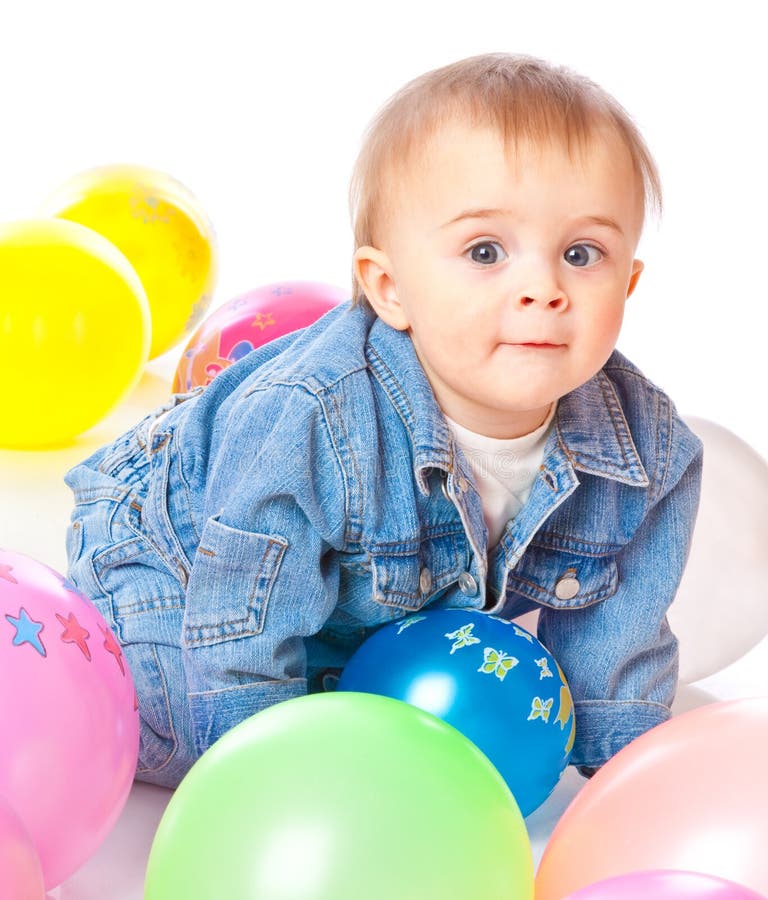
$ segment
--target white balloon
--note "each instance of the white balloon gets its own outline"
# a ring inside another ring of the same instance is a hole
[[[701,500],[689,560],[679,589],[669,613],[669,622],[680,643],[680,681],[685,683],[698,680],[721,670],[758,644],[768,632],[768,463],[748,444],[727,429],[705,419],[686,416],[686,423],[704,442],[704,463]]]
[[[723,698],[698,685],[692,684],[679,684],[671,709],[673,716],[680,715],[691,710],[722,700]]]

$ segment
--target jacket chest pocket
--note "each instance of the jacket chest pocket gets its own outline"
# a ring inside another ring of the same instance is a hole
[[[509,574],[507,589],[539,604],[558,609],[574,609],[588,606],[607,599],[616,593],[618,586],[618,570],[615,554],[586,554],[577,550],[557,549],[532,543],[514,569]]]
[[[464,558],[466,554],[461,533],[453,532],[395,544],[378,545],[369,551],[372,569],[373,600],[377,603],[406,612],[420,609],[436,594],[456,579],[465,566]]]
[[[214,515],[206,523],[187,587],[184,623],[184,640],[187,646],[193,648],[260,634],[263,630],[270,597],[288,543],[283,537],[242,531],[223,524]]]

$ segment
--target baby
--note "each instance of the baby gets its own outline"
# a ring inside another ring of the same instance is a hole
[[[657,168],[634,124],[617,102],[589,80],[535,59],[494,53],[461,61],[419,77],[393,96],[370,125],[352,179],[355,297],[306,329],[278,338],[223,371],[203,391],[179,397],[66,475],[77,501],[67,539],[71,580],[93,600],[118,637],[136,683],[142,727],[138,778],[174,787],[199,755],[235,723],[278,701],[330,687],[352,653],[376,627],[424,608],[465,607],[509,618],[538,609],[538,636],[560,662],[575,701],[577,734],[571,760],[588,775],[635,737],[668,718],[677,680],[677,645],[665,619],[684,568],[698,501],[702,445],[681,420],[668,397],[615,349],[626,302],[643,271],[635,252],[648,206],[661,206]]]

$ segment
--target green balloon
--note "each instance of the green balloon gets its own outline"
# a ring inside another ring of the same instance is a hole
[[[533,900],[533,867],[530,844],[520,811],[503,778],[476,746],[447,723],[411,705],[385,697],[353,692],[312,695],[280,703],[253,716],[227,733],[198,760],[174,794],[159,825],[149,857],[144,900],[431,900]]]

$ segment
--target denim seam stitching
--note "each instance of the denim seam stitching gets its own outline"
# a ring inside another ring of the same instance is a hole
[[[102,573],[128,562],[145,552],[145,548],[137,546],[141,544],[141,536],[134,533],[135,536],[122,541],[114,541],[109,548],[98,553],[93,558],[94,565],[105,557],[114,552],[116,547],[127,547],[130,543],[137,547],[136,553],[132,553],[128,556],[122,556],[113,562],[109,562],[99,566],[99,571]],[[129,529],[133,532],[133,528]]]
[[[446,538],[454,538],[454,545],[456,538],[464,535],[463,529],[459,530],[455,528],[411,539],[405,539],[389,541],[382,541],[370,545],[365,548],[370,554],[377,555],[380,550],[388,551],[386,555],[406,556],[418,554],[419,549],[426,543],[433,542],[439,539]],[[405,548],[397,552],[389,551],[387,549],[400,546]]]
[[[154,768],[144,767],[137,767],[137,773],[147,774],[160,772],[169,765],[177,753],[179,745],[178,738],[175,730],[170,708],[170,699],[168,693],[166,677],[157,654],[156,645],[150,643],[151,651],[155,659],[155,663],[161,680],[165,711],[172,741],[172,747],[168,755],[162,764]]]
[[[390,400],[410,437],[412,446],[415,446],[414,433],[411,423],[414,417],[413,409],[407,397],[403,392],[394,374],[378,353],[370,344],[366,342],[365,353],[369,369]],[[392,391],[397,390],[397,397]]]
[[[186,503],[187,520],[190,524],[195,538],[195,543],[199,545],[201,535],[194,517],[192,513],[194,506],[192,500],[192,493],[190,484],[184,468],[182,454],[179,454],[178,461],[179,477],[182,484]],[[179,436],[179,443],[183,443],[183,421],[177,429]],[[190,562],[184,553],[188,563]]]
[[[121,618],[139,615],[152,611],[161,610],[184,610],[184,603],[179,601],[180,598],[155,597],[135,603],[119,607]]]
[[[74,498],[77,504],[88,504],[97,502],[104,500],[119,502],[125,497],[133,492],[129,486],[118,488],[107,488],[103,486],[92,488],[78,488],[73,492]]]
[[[629,426],[616,394],[615,389],[605,373],[599,373],[598,382],[606,407],[609,411],[616,439],[620,449],[625,468],[635,468],[634,464],[638,457],[635,448],[635,458],[631,464],[626,451],[627,440],[631,441]],[[619,423],[624,427],[621,431],[618,427]]]
[[[461,566],[454,566],[444,569],[438,573],[432,572],[433,588],[426,596],[421,591],[409,592],[402,590],[387,590],[387,586],[388,582],[386,580],[380,584],[381,589],[386,593],[399,595],[409,597],[431,596],[439,586],[441,588],[452,581],[454,575],[461,570]]]
[[[571,601],[563,601],[555,597],[559,605],[571,603],[575,606],[580,606],[582,600],[596,600],[604,597],[611,596],[615,593],[618,585],[618,572],[614,563],[611,568],[609,581],[605,584],[586,594],[581,594],[578,605]],[[553,593],[537,584],[512,573],[510,573],[509,578],[513,585],[517,585],[529,587],[540,595],[553,596]],[[531,596],[528,599],[538,599]],[[529,596],[524,593],[523,596]]]
[[[163,434],[165,440],[152,451],[158,450],[165,448],[161,458],[160,475],[161,500],[159,504],[162,524],[173,549],[172,559],[177,559],[176,553],[182,558],[177,560],[182,568],[182,559],[186,566],[185,572],[187,579],[191,568],[191,562],[188,558],[173,524],[168,506],[167,499],[169,492],[170,469],[171,464],[169,443],[172,435],[170,431]]]
[[[669,714],[669,707],[664,704],[659,702],[639,699],[625,700],[627,699],[603,699],[599,700],[589,699],[583,700],[574,700],[574,706],[581,706],[596,707],[605,705],[616,706],[643,706],[662,710]]]
[[[138,539],[139,542],[143,542],[149,550],[155,554],[165,567],[168,574],[180,584],[178,570],[172,565],[172,561],[168,559],[167,555],[163,549],[147,534],[139,529],[129,521],[125,522],[129,529],[135,536],[132,540]],[[124,559],[119,562],[124,562]]]
[[[671,439],[673,431],[673,425],[671,415],[671,403],[662,395],[659,399],[659,405],[663,407],[664,416],[660,411],[657,417],[657,463],[654,474],[661,470],[659,475],[655,479],[658,484],[658,491],[652,495],[654,503],[664,497],[671,461]],[[661,467],[657,464],[661,462]]]
[[[190,691],[187,696],[190,698],[212,696],[233,691],[240,691],[249,690],[255,687],[260,687],[266,684],[277,684],[282,685],[297,682],[305,682],[307,679],[299,676],[282,679],[264,679],[261,681],[235,685],[225,688],[202,691]]]
[[[342,448],[337,445],[325,404],[319,397],[317,398],[322,410],[329,439],[334,449],[342,475],[342,481],[345,493],[345,522],[344,537],[345,543],[357,542],[362,534],[362,513],[363,501],[362,492],[359,487],[362,483],[358,462],[350,442],[349,437],[335,393],[327,392],[336,413],[336,417],[341,436],[345,443],[358,487],[354,521],[356,528],[352,530],[353,517],[352,504],[352,483],[348,477],[343,461]]]
[[[271,594],[287,545],[280,541],[269,538],[258,568],[248,599],[248,614],[237,618],[229,618],[210,624],[200,623],[184,626],[185,639],[188,645],[196,647],[219,643],[224,639],[235,637],[246,637],[260,635],[263,631],[263,622],[265,618]],[[248,621],[257,619],[261,624],[260,628],[245,630],[240,627]],[[257,593],[264,597],[260,607],[261,616],[257,616],[253,603]],[[279,548],[274,560],[267,569],[266,560],[271,556],[273,547]],[[258,591],[257,586],[264,576],[265,568],[268,573],[267,583]],[[217,635],[203,636],[202,631],[217,630]],[[195,632],[200,636],[193,638],[189,636]],[[231,630],[225,633],[225,628]]]
[[[523,590],[515,590],[517,594],[525,599],[536,603],[543,607],[557,611],[577,610],[581,610],[609,600],[616,593],[609,590],[611,589],[606,589],[601,593],[594,593],[589,595],[585,595],[583,599],[576,602],[572,601],[562,601],[555,598],[548,599],[541,596],[536,596]],[[512,583],[512,590],[516,588]]]
[[[577,555],[586,556],[590,558],[600,558],[618,553],[623,549],[624,545],[610,544],[603,542],[592,542],[569,535],[562,535],[555,532],[539,532],[535,539],[531,541],[529,546],[545,550],[554,550],[558,552],[571,552]],[[589,547],[595,549],[589,550],[577,550],[576,547]],[[545,543],[545,538],[551,538],[553,543]],[[565,547],[566,542],[571,545]]]
[[[333,381],[321,382],[315,377],[315,383],[313,383],[305,376],[291,380],[284,377],[273,377],[253,385],[241,395],[243,399],[259,392],[267,391],[274,387],[301,388],[311,395],[318,399],[320,394],[329,391],[337,386],[342,382],[360,372],[364,372],[368,368],[364,363],[339,374]]]

